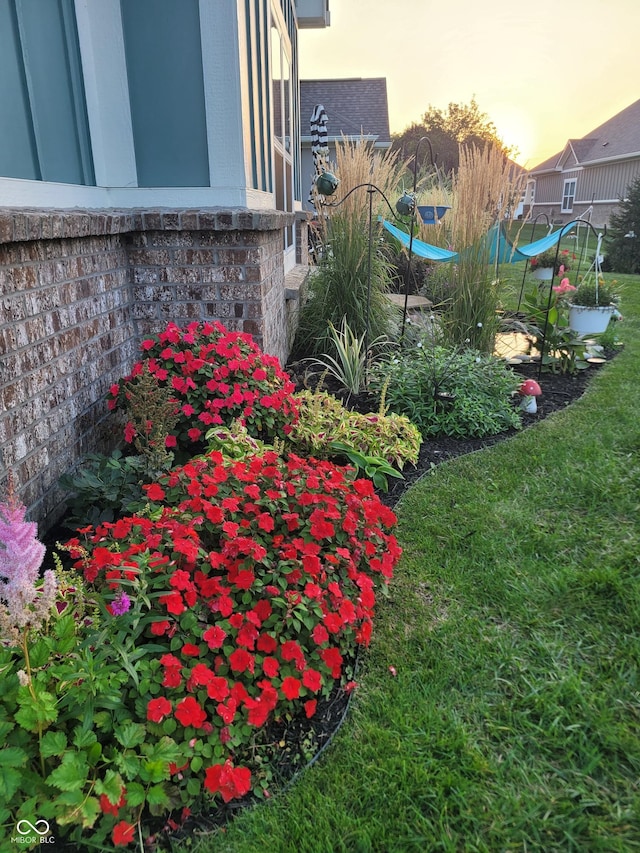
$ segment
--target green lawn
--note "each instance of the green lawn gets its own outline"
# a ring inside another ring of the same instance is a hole
[[[620,333],[626,349],[594,376],[588,391],[577,403],[492,448],[441,465],[408,492],[400,504],[398,536],[405,551],[387,600],[381,603],[372,646],[364,658],[349,716],[329,749],[285,794],[240,815],[231,825],[196,846],[203,853],[340,853],[346,851],[409,853],[440,851],[623,853],[640,849],[640,519],[640,281],[617,275],[625,284]]]

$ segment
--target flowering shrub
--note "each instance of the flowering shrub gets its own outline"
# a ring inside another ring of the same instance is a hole
[[[401,550],[390,531],[396,516],[378,500],[369,481],[351,479],[346,471],[328,462],[281,457],[268,449],[257,455],[233,460],[216,451],[172,471],[144,489],[151,504],[144,516],[133,516],[82,530],[66,547],[101,609],[100,620],[88,625],[63,611],[32,665],[35,699],[28,705],[29,713],[19,711],[21,649],[1,650],[0,729],[10,733],[4,755],[15,774],[14,787],[3,793],[14,825],[30,784],[29,814],[55,821],[76,842],[89,834],[93,843],[122,846],[149,835],[148,817],[174,814],[180,820],[213,796],[225,802],[253,793],[265,796],[271,783],[269,724],[299,714],[313,718],[319,700],[349,678],[347,663],[357,647],[369,643],[377,589],[388,583]]]
[[[217,321],[212,323],[193,323],[183,330],[171,322],[160,335],[143,340],[141,347],[146,357],[134,365],[131,375],[110,387],[109,409],[127,408],[127,384],[147,371],[155,377],[161,387],[169,387],[179,405],[178,422],[165,439],[166,446],[191,451],[200,443],[207,429],[216,425],[228,425],[236,418],[242,419],[251,435],[264,438],[285,437],[295,419],[296,410],[292,395],[294,386],[276,358],[262,352],[250,335],[229,331]],[[125,426],[124,435],[127,443],[133,443],[137,435],[136,424],[130,419]]]

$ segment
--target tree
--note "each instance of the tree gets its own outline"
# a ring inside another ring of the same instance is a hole
[[[508,158],[514,151],[506,146],[499,137],[495,125],[491,122],[486,113],[481,112],[476,101],[473,97],[469,105],[449,103],[446,111],[430,106],[422,117],[421,122],[412,124],[400,134],[393,134],[392,150],[399,150],[403,160],[414,156],[419,139],[426,135],[430,140],[438,167],[446,173],[458,168],[458,146],[462,143],[476,144],[482,147],[486,144],[496,145]]]
[[[607,264],[612,270],[621,273],[640,273],[640,268],[640,175],[627,189],[626,197],[620,203],[618,211],[610,216],[609,228],[604,240]]]

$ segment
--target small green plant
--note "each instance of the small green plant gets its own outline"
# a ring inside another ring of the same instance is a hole
[[[329,339],[336,353],[335,357],[329,354],[308,359],[312,364],[323,368],[324,372],[334,377],[350,395],[359,396],[366,388],[368,362],[370,355],[369,347],[373,348],[386,340],[384,335],[367,344],[365,332],[359,336],[350,328],[345,315],[342,319],[340,330],[337,330],[333,323],[329,321]]]
[[[407,463],[416,464],[421,442],[420,432],[407,417],[394,413],[361,413],[348,410],[336,398],[324,391],[304,391],[296,395],[299,406],[299,418],[288,439],[288,445],[299,451],[321,458],[331,457],[334,453],[333,443],[338,442],[357,450],[365,456],[379,458],[401,470]]]
[[[513,406],[512,397],[519,383],[512,371],[497,358],[471,350],[460,351],[432,344],[425,339],[413,347],[375,364],[370,383],[372,391],[379,394],[386,388],[386,399],[390,409],[409,418],[421,432],[423,438],[439,435],[447,435],[463,438],[489,435],[520,426],[520,416]]]
[[[588,307],[599,307],[614,306],[618,304],[619,296],[615,287],[616,282],[608,283],[601,277],[592,274],[586,276],[578,285],[576,289],[571,293],[570,297],[572,304]]]
[[[174,459],[174,454],[167,445],[167,440],[179,421],[179,405],[169,386],[161,384],[156,373],[152,372],[149,363],[145,361],[140,372],[123,383],[122,390],[126,420],[125,433],[126,440],[132,443],[146,463],[148,479],[152,480],[170,468]]]
[[[143,497],[142,484],[148,481],[147,470],[147,460],[142,456],[126,456],[118,448],[108,456],[96,453],[88,455],[77,470],[62,476],[58,482],[68,493],[68,510],[64,523],[72,529],[87,524],[95,525],[106,521],[110,522],[126,512],[131,505]]]
[[[345,456],[355,467],[357,477],[363,474],[371,480],[376,487],[383,491],[388,491],[388,477],[402,478],[402,474],[383,458],[378,456],[367,455],[343,442],[337,441],[332,441],[329,446],[333,454]]]
[[[568,314],[568,300],[576,290],[566,278],[558,285],[553,287],[549,293],[548,283],[533,284],[524,294],[523,305],[527,318],[524,325],[530,341],[530,350],[537,352],[541,358],[543,370],[555,373],[572,374],[589,367],[586,357],[588,346],[579,334],[570,329]]]

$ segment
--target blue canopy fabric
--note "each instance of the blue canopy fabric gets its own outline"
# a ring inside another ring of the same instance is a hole
[[[571,222],[558,230],[547,235],[536,241],[527,245],[515,248],[507,236],[502,226],[496,223],[487,234],[485,240],[490,241],[489,252],[489,259],[491,263],[513,263],[528,260],[549,249],[556,245],[562,237],[574,227],[575,223]],[[419,257],[438,262],[459,260],[459,253],[437,247],[420,240],[414,237],[412,245],[412,253]],[[409,235],[381,217],[382,225],[404,246],[408,248],[410,239]]]

